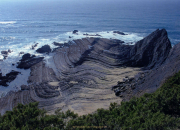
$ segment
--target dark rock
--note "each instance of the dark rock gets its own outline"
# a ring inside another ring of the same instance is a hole
[[[75,34],[79,31],[77,30],[75,30],[74,29],[73,34]]]
[[[97,34],[94,36],[102,36],[98,34]]]
[[[8,87],[7,86],[9,85],[6,83],[9,83],[15,79],[16,77],[20,72],[12,70],[10,73],[6,74],[6,76],[2,76],[2,73],[0,73],[0,85]]]
[[[134,96],[138,97],[143,95],[145,93],[152,93],[156,91],[167,79],[180,71],[180,43],[175,45],[174,45],[170,51],[169,54],[164,62],[161,66],[154,68],[148,71],[147,72],[140,75],[135,86],[134,85],[136,91],[133,91],[133,93],[131,97],[126,96],[123,98],[127,99],[125,101],[131,100],[129,99]],[[140,93],[136,90],[144,90],[140,92]]]
[[[21,61],[24,61],[30,59],[31,55],[32,54],[27,53],[23,55]]]
[[[118,31],[113,31],[113,33],[116,33],[122,35],[127,35],[125,33]]]
[[[45,45],[40,48],[36,50],[36,52],[41,53],[50,53],[51,51],[51,49],[49,45]]]
[[[69,38],[72,38],[70,35]]]
[[[90,34],[85,33],[87,34],[82,34],[88,36]]]
[[[32,48],[30,48],[34,50],[35,48],[35,46],[36,48],[39,43],[34,44],[36,45],[32,45]]]
[[[63,45],[63,44],[56,42],[51,43],[56,46],[62,47]]]
[[[82,35],[91,36],[102,36],[98,34],[92,35],[91,35],[87,33],[86,33]]]
[[[166,59],[169,53],[171,48],[172,48],[171,45],[170,41],[168,38],[167,31],[164,29],[160,30],[158,29],[146,37],[135,44],[131,50],[130,54],[131,60],[130,58],[131,64],[130,66],[145,67],[149,68],[150,69],[154,67],[156,67],[162,64]]]
[[[6,55],[8,55],[8,51],[1,51],[1,54]]]
[[[21,90],[29,90],[30,89],[29,86],[25,85],[21,85]]]
[[[1,51],[1,53],[4,58],[2,59],[6,59],[8,56],[8,51]]]
[[[8,53],[14,52],[12,50],[8,49]]]
[[[24,54],[24,52],[20,52],[19,55]]]
[[[32,66],[40,62],[45,58],[43,57],[37,57],[33,55],[32,56],[28,53],[23,55],[21,61],[20,59],[20,64],[19,62],[17,68],[22,68],[20,69],[24,68],[22,69],[28,69]]]

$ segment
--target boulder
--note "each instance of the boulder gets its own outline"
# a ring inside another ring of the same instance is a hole
[[[49,45],[45,45],[40,48],[36,50],[36,52],[41,53],[50,53],[51,51],[51,49]]]

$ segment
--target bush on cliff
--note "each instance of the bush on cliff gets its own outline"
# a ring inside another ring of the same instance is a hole
[[[108,110],[102,109],[98,109],[95,113],[81,116],[75,114],[69,110],[65,113],[58,110],[55,113],[55,115],[46,115],[44,110],[38,109],[38,103],[32,103],[25,105],[20,104],[11,111],[6,112],[3,116],[0,116],[0,130],[19,129],[26,129],[33,130],[35,129],[40,130],[44,129],[45,130],[70,129],[74,128],[79,129],[99,129],[103,126],[109,129],[138,130],[146,129],[149,130],[158,130],[173,129],[177,129],[180,125],[180,72],[167,80],[155,93],[151,94],[146,94],[139,98],[133,98],[128,102],[122,102],[120,106],[116,103],[111,103]]]
[[[58,116],[52,115],[46,115],[44,110],[39,109],[38,107],[38,103],[31,103],[27,105],[17,104],[19,105],[12,110],[14,111],[7,111],[6,114],[3,115],[0,120],[0,130],[11,130],[9,129],[16,130],[16,129],[23,130],[27,130],[44,129],[51,129],[51,127],[54,129],[60,129],[64,127],[64,124],[62,119],[57,117]]]

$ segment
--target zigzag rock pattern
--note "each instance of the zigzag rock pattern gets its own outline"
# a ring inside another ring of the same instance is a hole
[[[15,92],[10,92],[4,97],[0,99],[0,111],[2,115],[5,111],[10,110],[19,103],[27,104],[28,103],[38,101],[40,108],[45,108],[49,113],[53,113],[57,108],[61,108],[64,111],[70,109],[77,113],[81,115],[94,112],[98,108],[108,108],[111,102],[115,102],[120,103],[123,99],[115,95],[114,91],[111,90],[112,86],[116,85],[118,81],[122,82],[125,77],[131,78],[143,70],[137,67],[149,68],[153,68],[153,66],[160,66],[164,61],[168,55],[171,48],[171,45],[167,36],[167,32],[164,30],[156,30],[153,35],[148,35],[150,39],[146,38],[145,40],[138,43],[134,45],[124,45],[123,42],[119,42],[119,40],[99,38],[85,38],[77,40],[71,41],[67,44],[58,48],[50,54],[51,58],[47,60],[49,62],[40,61],[36,64],[31,67],[31,72],[30,76],[28,80],[29,86],[21,85],[21,91]],[[156,56],[149,54],[149,49],[142,49],[146,47],[141,44],[146,41],[147,46],[152,43],[157,43],[150,46],[150,50],[157,54]],[[160,49],[162,54],[156,53],[157,47],[165,47],[162,49]],[[157,35],[163,38],[163,42],[159,38],[151,38],[157,36]],[[147,55],[149,60],[144,63],[144,58],[145,60]],[[140,56],[140,52],[143,54],[147,54],[144,56]],[[153,59],[158,59],[158,62],[157,62]],[[137,50],[137,46],[139,47]],[[27,66],[23,66],[24,68]]]

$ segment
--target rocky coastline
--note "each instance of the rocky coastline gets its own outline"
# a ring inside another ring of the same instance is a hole
[[[43,108],[47,110],[49,114],[53,113],[56,109],[60,108],[64,111],[70,109],[81,115],[94,112],[98,108],[108,108],[111,102],[115,102],[119,103],[122,101],[127,101],[134,96],[140,96],[146,93],[151,93],[157,90],[168,77],[180,71],[179,62],[180,64],[180,43],[172,47],[166,30],[165,29],[157,30],[138,42],[134,45],[127,45],[122,41],[114,39],[96,38],[85,38],[71,41],[63,45],[55,42],[53,44],[58,45],[57,49],[53,50],[47,45],[35,50],[39,53],[46,53],[52,56],[49,60],[49,65],[43,61],[44,57],[37,57],[30,54],[24,54],[16,67],[23,69],[32,69],[28,81],[28,85],[22,85],[20,91],[16,92],[10,92],[4,97],[0,98],[0,113],[3,114],[17,105],[18,103],[27,104],[31,102],[39,102],[39,108]],[[5,76],[0,75],[0,83],[5,84],[7,88],[7,83],[15,77],[10,74]],[[12,75],[16,76],[19,72],[12,72]],[[122,35],[127,35],[117,31],[115,33]],[[76,29],[73,33],[78,33]]]

